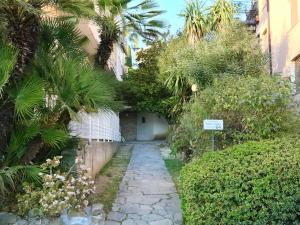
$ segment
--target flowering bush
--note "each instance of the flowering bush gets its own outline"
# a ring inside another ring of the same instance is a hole
[[[28,213],[32,209],[37,209],[40,215],[55,216],[59,215],[64,209],[70,209],[81,210],[86,207],[89,203],[87,199],[90,194],[94,192],[94,182],[91,178],[86,176],[87,170],[78,159],[76,160],[77,164],[77,173],[75,177],[71,172],[71,170],[67,172],[62,172],[57,168],[60,164],[61,156],[58,156],[53,159],[47,159],[45,164],[40,165],[46,173],[40,173],[42,180],[42,187],[38,187],[32,184],[24,183],[23,188],[25,193],[17,196],[19,214],[24,215]]]

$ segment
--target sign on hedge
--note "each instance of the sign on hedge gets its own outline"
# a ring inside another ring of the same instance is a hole
[[[212,150],[216,149],[215,148],[215,142],[214,131],[223,131],[224,127],[224,121],[222,120],[204,120],[203,123],[203,129],[208,131],[212,131]]]
[[[203,125],[204,130],[218,131],[222,131],[224,128],[224,124],[223,120],[204,120]]]

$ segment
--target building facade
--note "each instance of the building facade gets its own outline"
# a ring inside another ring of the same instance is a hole
[[[261,44],[262,50],[270,56],[269,68],[271,74],[280,74],[284,77],[289,79],[294,85],[296,90],[300,90],[299,86],[300,82],[300,0],[257,0],[258,14],[258,23],[256,28],[256,32]]]

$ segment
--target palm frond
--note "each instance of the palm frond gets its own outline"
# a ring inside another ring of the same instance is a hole
[[[29,142],[31,140],[35,137],[41,133],[41,129],[40,124],[36,121],[32,121],[34,122],[26,122],[22,124],[21,123],[17,125],[11,137],[11,139],[9,144],[7,148],[7,153],[6,160],[9,164],[17,162],[22,158],[25,153],[27,149],[27,145]]]
[[[216,0],[216,1],[213,5],[210,10],[210,14],[211,28],[213,30],[217,30],[221,28],[222,28],[222,26],[226,25],[234,20],[234,16],[237,11],[236,7],[232,2],[231,0]]]
[[[184,32],[186,36],[190,43],[194,43],[202,39],[208,29],[208,22],[206,16],[206,10],[201,2],[197,0],[192,1],[188,2],[185,11],[180,15],[185,18],[185,23]]]
[[[94,8],[94,4],[92,0],[45,0],[44,2],[44,6],[48,5],[52,5],[63,11],[73,15],[81,17],[83,16],[87,17],[91,17],[96,15]]]
[[[129,3],[136,3],[132,0],[98,0],[98,6],[100,10],[99,17],[103,19],[95,19],[97,20],[102,32],[106,33],[109,35],[105,36],[101,33],[101,42],[99,47],[97,51],[96,59],[96,63],[101,65],[104,70],[113,49],[113,44],[123,39],[122,35],[126,34],[130,36],[130,33],[134,33],[148,41],[154,39],[158,37],[163,33],[162,31],[165,27],[164,22],[154,19],[154,18],[166,12],[158,9],[158,6],[155,1],[151,0],[143,0],[137,3],[132,6],[128,6]],[[120,22],[117,30],[115,27],[113,24],[105,23],[105,17],[110,17],[112,21],[120,20]],[[110,34],[110,38],[108,38]]]
[[[38,174],[43,170],[40,167],[36,166],[12,166],[10,167],[5,167],[0,169],[0,195],[4,196],[6,193],[11,192],[15,190],[18,184],[19,184],[23,181],[27,180],[29,181],[40,182],[40,178]]]
[[[18,87],[17,88],[15,99],[15,109],[16,113],[19,117],[24,118],[29,116],[33,116],[35,108],[43,103],[44,97],[44,90],[43,92],[44,85],[43,81],[36,76],[31,76],[27,79],[25,79],[23,83]]]
[[[82,48],[84,44],[88,41],[87,37],[83,36],[78,29],[75,22],[68,20],[60,20],[60,18],[49,18],[42,21],[41,33],[39,38],[40,50],[49,53],[53,57],[54,57],[60,54],[67,54],[73,56],[84,56],[84,52]]]
[[[99,26],[100,28],[101,36],[103,36],[106,38],[112,39],[113,41],[117,41],[121,34],[121,26],[120,24],[115,17],[109,16],[99,16],[98,18],[97,16],[96,22]]]
[[[12,46],[4,42],[4,41],[0,36],[0,98],[3,90],[3,89],[8,82],[10,77],[10,74],[15,64],[16,60],[16,52]]]
[[[82,63],[75,59],[70,59],[60,58],[55,63],[55,67],[51,75],[51,84],[56,92],[60,104],[71,112],[76,112],[82,109],[91,110],[96,110],[99,108],[103,108],[107,107],[112,108],[117,108],[113,106],[119,106],[120,104],[114,100],[114,87],[111,76],[106,76],[101,72],[96,72],[90,65]]]
[[[52,128],[46,128],[48,129],[44,129],[41,133],[41,136],[44,143],[49,146],[55,148],[60,148],[69,140],[70,136],[68,132],[68,131],[60,129]]]

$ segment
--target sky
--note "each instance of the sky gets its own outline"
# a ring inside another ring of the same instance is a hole
[[[156,0],[156,1],[160,7],[161,10],[165,10],[166,12],[161,17],[163,21],[171,26],[170,29],[171,34],[175,35],[176,34],[178,30],[182,29],[184,25],[184,19],[178,15],[182,13],[185,8],[186,2],[189,0]],[[235,3],[241,3],[244,5],[248,5],[248,7],[252,0],[234,0]],[[202,0],[203,3],[204,1],[206,5],[210,5],[213,1],[214,0]],[[243,18],[244,14],[243,16],[242,14],[242,20]],[[134,1],[138,2],[138,0]]]
[[[158,0],[157,2],[159,5],[161,9],[166,11],[166,13],[161,16],[165,23],[171,25],[170,30],[171,34],[176,34],[178,30],[182,29],[182,28],[184,24],[184,19],[177,14],[180,14],[184,9],[186,0]]]
[[[165,11],[165,13],[156,19],[160,19],[164,21],[166,25],[169,25],[170,34],[172,35],[176,35],[178,31],[182,30],[184,26],[184,18],[178,15],[184,11],[186,4],[189,0],[155,0],[155,2],[159,5],[159,9]],[[242,3],[248,5],[254,0],[232,0],[236,3]],[[201,2],[205,2],[206,5],[209,5],[215,1],[213,0],[200,0]],[[143,0],[133,0],[130,5],[135,5],[141,2]],[[144,47],[144,42],[143,44],[140,40],[140,47]],[[242,18],[244,17],[243,15]]]

